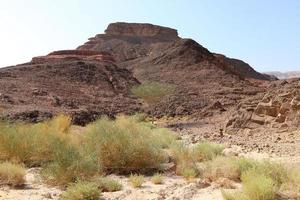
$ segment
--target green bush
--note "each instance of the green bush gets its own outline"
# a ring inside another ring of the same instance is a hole
[[[14,164],[7,162],[5,162],[0,164],[0,186],[3,185],[16,186],[20,186],[24,184],[25,182],[25,170],[22,166]]]
[[[59,199],[62,200],[99,200],[101,194],[98,188],[96,183],[90,182],[79,181],[79,182],[71,184],[63,194],[61,195]]]
[[[131,90],[132,94],[139,98],[143,99],[145,102],[149,104],[157,102],[164,97],[171,94],[175,91],[176,87],[174,85],[161,83],[157,82],[150,82],[148,83],[144,83],[138,86],[133,87]]]
[[[193,155],[197,161],[206,161],[211,160],[217,156],[222,154],[222,152],[224,148],[222,145],[212,143],[208,142],[203,142],[196,144],[193,148]]]
[[[88,126],[86,134],[85,147],[88,151],[96,153],[99,163],[103,168],[104,171],[123,173],[127,173],[137,171],[147,171],[159,168],[160,165],[165,161],[166,157],[152,131],[152,129],[137,122],[130,117],[120,116],[114,121],[103,118]]]

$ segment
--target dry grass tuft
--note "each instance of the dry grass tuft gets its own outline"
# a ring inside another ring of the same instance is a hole
[[[152,176],[151,181],[153,184],[163,184],[163,178],[161,174],[157,173],[156,174]]]
[[[22,166],[14,164],[7,162],[5,162],[0,164],[0,185],[7,185],[15,187],[16,186],[20,186],[24,185],[25,181],[25,174],[26,174],[25,170]]]
[[[122,189],[122,184],[121,184],[117,181],[113,179],[107,177],[104,177],[100,178],[95,181],[97,184],[99,189],[103,192],[113,192],[118,191]]]
[[[59,199],[62,200],[99,200],[101,194],[99,188],[98,190],[97,183],[80,181],[76,183],[70,185],[67,189],[61,196]]]
[[[138,188],[142,187],[142,185],[144,182],[144,176],[142,175],[131,175],[130,174],[129,181],[134,188]]]

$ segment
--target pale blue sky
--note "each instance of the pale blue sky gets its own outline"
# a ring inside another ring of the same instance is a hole
[[[278,71],[300,70],[300,1],[296,0],[122,0],[19,0],[0,0],[0,67],[29,61],[33,56],[44,55],[54,50],[75,48],[86,41],[90,37],[103,32],[109,23],[118,21],[133,22],[146,22],[176,28],[181,37],[192,38],[211,51],[221,53],[231,57],[242,59],[260,71],[280,70]]]

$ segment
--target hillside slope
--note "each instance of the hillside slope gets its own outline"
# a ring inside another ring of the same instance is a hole
[[[129,96],[128,92],[131,87],[140,83],[125,69],[121,69],[114,63],[112,58],[109,54],[101,52],[83,51],[76,51],[72,50],[54,52],[46,56],[33,58],[31,62],[24,64],[0,69],[0,104],[2,117],[17,120],[17,119],[35,122],[49,118],[58,113],[67,113],[73,116],[74,123],[82,125],[93,120],[102,115],[107,115],[112,116],[120,112],[133,113],[139,110],[139,104],[136,100]]]

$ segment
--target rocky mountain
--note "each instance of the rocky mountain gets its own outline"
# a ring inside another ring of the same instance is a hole
[[[265,85],[271,78],[257,72],[247,64],[241,61],[214,54],[193,40],[180,38],[176,30],[170,28],[149,24],[127,23],[112,23],[107,28],[104,34],[97,35],[75,50],[56,51],[47,55],[33,58],[31,62],[6,68],[0,69],[0,85],[2,117],[12,119],[23,119],[33,121],[38,121],[64,111],[74,117],[74,123],[83,124],[103,115],[113,116],[118,113],[134,113],[142,109],[139,101],[131,95],[129,91],[132,86],[145,82],[154,81],[176,85],[176,92],[143,111],[157,117],[168,116],[183,116],[192,115],[201,118],[232,109],[244,99],[263,94],[266,90]]]
[[[238,62],[234,62],[228,59],[222,59],[205,48],[192,39],[183,39],[179,37],[176,30],[164,27],[148,24],[124,23],[114,23],[109,25],[104,34],[99,34],[92,38],[82,46],[78,47],[79,50],[105,51],[111,53],[115,58],[118,65],[131,71],[140,82],[157,81],[175,84],[177,87],[177,93],[162,101],[151,110],[152,114],[159,116],[168,115],[172,116],[179,115],[189,115],[203,111],[208,107],[218,104],[229,107],[236,104],[240,99],[250,95],[254,95],[264,90],[246,79],[250,78],[261,81],[269,80],[267,77],[253,70],[250,66],[245,64],[241,67]]]
[[[282,72],[277,72],[273,71],[275,72],[265,72],[265,74],[268,74],[276,77],[280,79],[286,79],[295,78],[299,78],[300,76],[300,71],[296,71]]]

